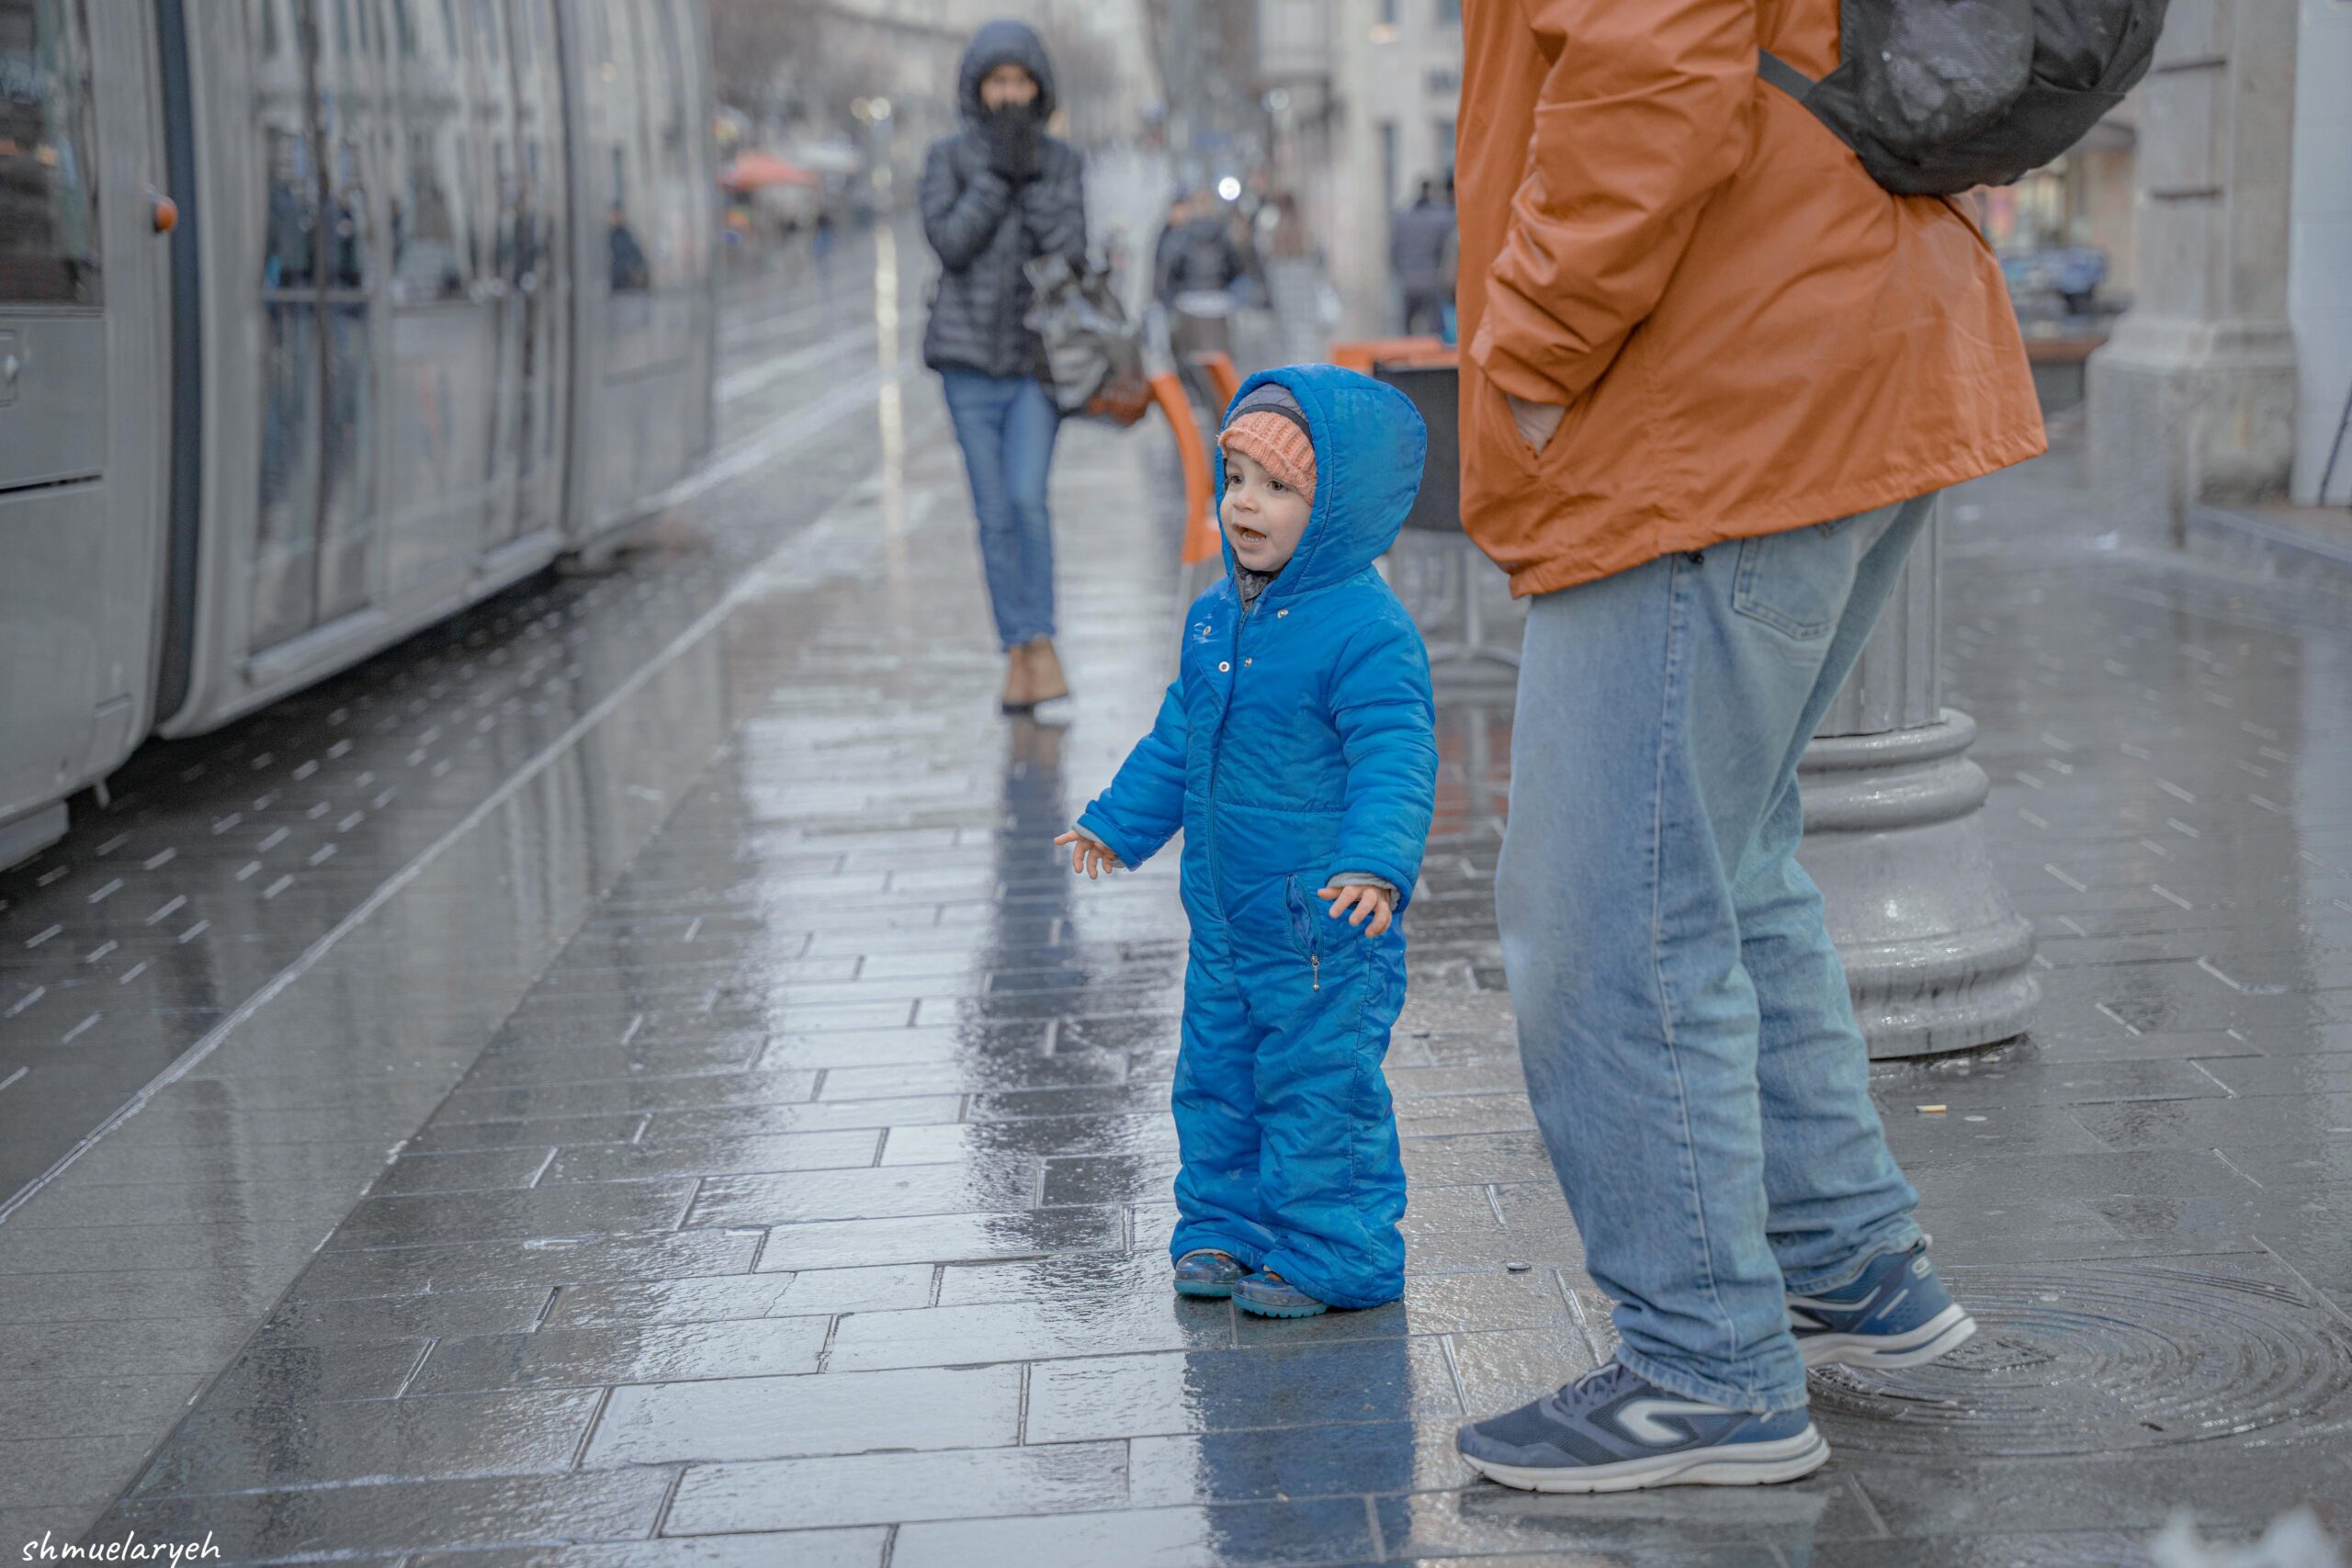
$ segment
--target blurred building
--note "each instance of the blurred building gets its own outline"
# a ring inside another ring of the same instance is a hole
[[[984,22],[1006,15],[1036,28],[1055,62],[1062,112],[1055,129],[1086,145],[1099,145],[1135,135],[1158,95],[1142,27],[1144,0],[709,0],[720,96],[755,125],[754,138],[811,164],[815,148],[849,146],[872,168],[875,195],[887,201],[910,190],[925,148],[958,123],[956,95],[961,59],[972,33]]]
[[[1296,193],[1308,225],[1320,242],[1346,313],[1342,330],[1361,333],[1388,330],[1396,314],[1387,267],[1388,222],[1424,178],[1442,181],[1452,169],[1461,81],[1462,42],[1459,0],[1257,0],[1258,68],[1272,131],[1272,184]]]
[[[2352,105],[2338,85],[2352,77],[2352,9],[2337,0],[2174,0],[2156,61],[2142,91],[2134,307],[2089,366],[2090,457],[2110,524],[2154,542],[2180,542],[2203,513],[2287,501],[2314,504],[2352,393]],[[2319,518],[2262,517],[2270,528],[2311,525],[2335,537],[2334,551],[2352,559],[2352,530]]]

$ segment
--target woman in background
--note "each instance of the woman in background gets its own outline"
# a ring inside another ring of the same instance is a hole
[[[995,625],[1009,662],[1001,705],[1020,713],[1069,694],[1054,646],[1053,547],[1046,487],[1059,414],[1046,384],[1043,344],[1023,323],[1032,293],[1023,268],[1035,256],[1057,254],[1082,266],[1086,245],[1081,156],[1043,130],[1055,101],[1053,72],[1038,35],[1017,20],[983,25],[967,48],[958,77],[962,129],[930,147],[920,186],[925,236],[942,263],[924,337],[924,362],[942,375],[944,396],[967,469]]]

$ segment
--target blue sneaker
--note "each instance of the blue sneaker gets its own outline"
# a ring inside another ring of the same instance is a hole
[[[1547,1493],[1605,1493],[1675,1484],[1750,1485],[1792,1481],[1810,1473],[1827,1461],[1830,1450],[1803,1408],[1763,1416],[1671,1395],[1613,1360],[1555,1393],[1512,1412],[1460,1428],[1456,1445],[1467,1462],[1483,1476],[1511,1487]]]
[[[1250,1274],[1247,1267],[1230,1257],[1215,1249],[1199,1248],[1188,1252],[1174,1262],[1173,1282],[1176,1292],[1194,1297],[1222,1299],[1232,1296],[1236,1284]]]
[[[1884,1254],[1871,1260],[1856,1280],[1817,1295],[1788,1295],[1790,1327],[1808,1368],[1839,1363],[1867,1369],[1894,1369],[1932,1361],[1960,1346],[1976,1331],[1973,1318],[1953,1301],[1937,1275],[1923,1242],[1903,1252]]]
[[[1235,1304],[1242,1310],[1261,1316],[1293,1318],[1320,1314],[1328,1311],[1328,1303],[1306,1293],[1272,1272],[1262,1272],[1250,1275],[1235,1285],[1232,1294]]]

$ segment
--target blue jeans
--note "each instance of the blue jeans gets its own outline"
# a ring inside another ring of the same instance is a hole
[[[1060,415],[1042,382],[1032,377],[998,377],[948,367],[941,372],[949,412],[965,460],[978,522],[985,575],[1001,644],[1008,650],[1055,632],[1053,547],[1046,485]]]
[[[1842,1285],[1877,1256],[1917,1242],[1915,1193],[1891,1157],[1867,1087],[1867,1055],[1815,886],[1793,858],[1804,825],[1795,776],[1800,754],[1861,649],[1933,505],[1928,498],[1844,520],[1664,558],[1615,576],[1541,596],[1531,604],[1512,738],[1510,809],[1498,880],[1498,914],[1532,1103],[1600,1287],[1614,1300],[1622,1361],[1648,1381],[1680,1395],[1763,1413],[1805,1404],[1804,1367],[1787,1327],[1783,1296]]]

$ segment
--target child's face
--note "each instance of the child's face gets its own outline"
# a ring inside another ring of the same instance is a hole
[[[1270,573],[1280,570],[1293,557],[1308,521],[1312,504],[1306,495],[1276,479],[1254,459],[1238,452],[1225,454],[1226,487],[1219,518],[1239,563],[1252,570]]]

